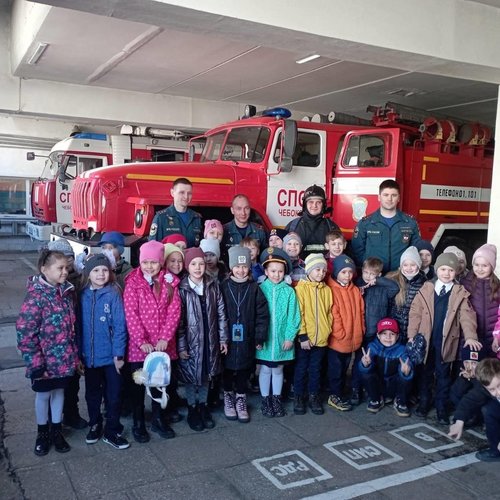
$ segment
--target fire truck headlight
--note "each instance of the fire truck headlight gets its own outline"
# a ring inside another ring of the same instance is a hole
[[[140,228],[142,226],[143,220],[143,214],[141,209],[137,209],[139,210],[136,210],[134,220],[135,226],[136,228]]]

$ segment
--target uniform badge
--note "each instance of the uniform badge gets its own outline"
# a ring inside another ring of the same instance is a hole
[[[359,234],[359,228],[356,226],[354,230],[353,237],[353,238],[357,238]]]
[[[410,235],[408,234],[403,234],[402,236],[402,240],[404,243],[408,243],[410,239]]]
[[[157,232],[157,225],[158,224],[154,223],[151,225],[150,232],[150,236],[155,236]]]

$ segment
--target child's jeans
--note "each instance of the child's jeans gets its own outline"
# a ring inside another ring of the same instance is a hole
[[[300,396],[305,396],[305,382],[308,377],[308,390],[309,394],[318,394],[320,391],[320,386],[321,366],[323,358],[325,354],[326,347],[322,347],[312,346],[310,350],[302,349],[299,344],[296,349],[296,356],[294,380],[294,394]]]
[[[89,427],[102,422],[101,407],[101,403],[104,396],[106,408],[106,422],[104,431],[105,435],[115,435],[124,431],[119,419],[120,415],[122,378],[117,372],[114,364],[101,367],[91,368],[85,367],[85,385],[86,389],[85,394],[89,416]]]
[[[201,385],[189,384],[185,384],[185,389],[187,402],[189,406],[193,406],[198,403],[205,404],[207,403],[209,383],[207,382]]]
[[[498,445],[500,442],[500,402],[495,399],[488,401],[488,403],[482,407],[482,412],[486,429],[486,434],[489,444],[491,452],[498,452]]]
[[[435,380],[435,406],[437,411],[445,411],[450,398],[451,374],[452,362],[446,363],[442,361],[440,349],[436,350],[432,344],[429,347],[428,357],[426,362],[420,370],[418,383],[419,391],[420,404],[428,407],[431,400],[431,389]]]
[[[381,399],[392,399],[397,398],[400,404],[406,405],[408,392],[410,387],[411,381],[404,378],[399,374],[399,372],[389,377],[383,377],[376,371],[369,373],[363,373],[362,376],[363,382],[369,397],[370,401],[378,401]]]
[[[352,353],[341,353],[330,348],[328,348],[328,378],[330,394],[341,397],[345,386],[346,376],[352,356]]]

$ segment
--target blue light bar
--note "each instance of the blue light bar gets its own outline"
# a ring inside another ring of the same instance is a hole
[[[72,136],[73,138],[80,139],[92,139],[96,140],[105,141],[107,140],[107,136],[106,134],[102,134],[85,132],[83,133],[78,133]]]
[[[287,108],[279,107],[275,107],[277,108],[272,108],[262,111],[262,116],[273,117],[289,118],[290,117],[292,113]]]

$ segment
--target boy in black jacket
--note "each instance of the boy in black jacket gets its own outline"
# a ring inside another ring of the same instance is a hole
[[[500,360],[492,358],[486,358],[477,365],[474,386],[461,400],[455,412],[455,423],[450,426],[449,432],[449,436],[455,439],[459,439],[462,434],[465,422],[477,411],[481,408],[483,415],[486,428],[486,433],[489,444],[489,449],[480,451],[476,453],[476,458],[482,461],[493,462],[500,462]]]

